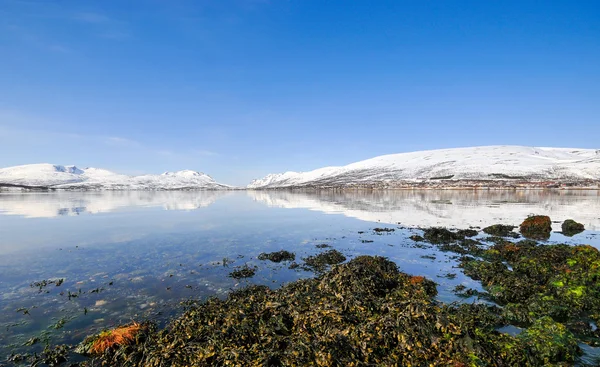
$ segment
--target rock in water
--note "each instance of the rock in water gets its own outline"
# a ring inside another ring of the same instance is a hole
[[[526,218],[520,226],[520,230],[522,235],[528,238],[538,239],[542,240],[546,240],[550,237],[550,233],[552,229],[551,224],[551,219],[547,216],[536,215]]]
[[[585,230],[585,229],[584,225],[575,221],[571,219],[568,219],[563,222],[562,227],[562,231],[564,235],[568,236],[572,236],[576,234],[580,233]]]

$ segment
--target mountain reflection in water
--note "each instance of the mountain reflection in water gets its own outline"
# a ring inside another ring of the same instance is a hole
[[[0,215],[15,215],[30,218],[55,217],[59,216],[103,213],[134,208],[162,208],[166,210],[194,210],[209,206],[226,197],[246,195],[255,201],[273,207],[294,209],[301,208],[332,214],[340,214],[366,221],[399,224],[409,227],[443,226],[452,227],[485,226],[498,223],[517,224],[530,214],[546,214],[557,222],[572,218],[582,223],[590,230],[600,230],[600,196],[597,190],[583,190],[561,191],[539,190],[392,190],[371,191],[367,190],[298,192],[286,191],[226,191],[130,191],[108,192],[71,192],[8,194],[0,194]],[[554,230],[560,230],[560,225],[555,223]]]

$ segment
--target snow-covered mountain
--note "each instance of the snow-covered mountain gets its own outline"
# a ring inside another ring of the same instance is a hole
[[[152,175],[130,176],[118,174],[104,169],[92,168],[80,169],[74,166],[65,166],[49,164],[31,164],[0,169],[0,186],[8,187],[45,188],[69,190],[204,190],[229,189],[233,187],[215,182],[211,177],[203,173],[187,170],[175,172],[168,172],[158,175]]]
[[[398,186],[441,186],[459,182],[475,181],[496,182],[528,182],[551,181],[555,182],[590,181],[600,181],[600,150],[590,149],[544,148],[517,146],[486,146],[477,147],[435,150],[385,155],[339,167],[328,167],[306,172],[289,172],[278,174],[271,174],[261,179],[255,180],[247,187],[251,189],[271,188],[369,186],[393,187]]]

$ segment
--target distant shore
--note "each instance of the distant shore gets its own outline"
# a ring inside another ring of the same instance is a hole
[[[544,190],[548,189],[559,190],[600,190],[600,180],[568,181],[528,181],[506,180],[462,180],[440,179],[438,180],[431,180],[384,182],[379,182],[360,184],[328,185],[314,185],[279,187],[270,187],[250,188],[242,187],[220,188],[202,188],[190,187],[155,189],[132,189],[128,188],[95,186],[89,187],[72,187],[38,186],[4,183],[0,183],[0,192],[6,191],[11,192],[17,191],[28,192],[63,191],[213,191],[278,190],[303,191],[332,190],[452,190],[529,190],[533,189]]]

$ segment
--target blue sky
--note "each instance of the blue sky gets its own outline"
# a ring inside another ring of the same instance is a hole
[[[429,149],[498,144],[600,148],[600,3],[596,1],[443,1],[213,0],[131,0],[0,0],[0,167],[41,162],[100,167],[131,174],[190,169],[206,172],[221,182],[241,185],[269,173],[290,170],[303,171],[330,165],[341,165],[383,154]]]

